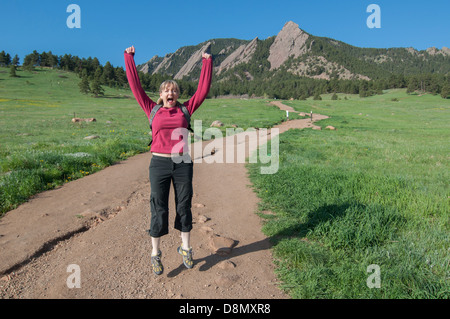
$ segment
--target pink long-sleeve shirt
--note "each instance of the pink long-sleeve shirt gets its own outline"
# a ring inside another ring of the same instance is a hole
[[[180,128],[187,128],[188,124],[180,107],[175,107],[167,108],[161,107],[153,119],[152,128],[152,143],[151,152],[168,154],[177,153],[186,153],[188,150],[186,138],[179,134],[172,136],[174,131]],[[134,60],[134,54],[124,53],[127,78],[131,89],[138,103],[149,118],[152,110],[156,103],[150,99],[142,88]],[[183,103],[187,108],[191,115],[196,111],[206,98],[210,89],[212,74],[212,58],[202,58],[202,67],[198,87],[194,95],[187,101]]]

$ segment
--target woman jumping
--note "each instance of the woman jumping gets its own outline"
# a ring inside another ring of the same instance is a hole
[[[168,203],[170,186],[173,182],[176,206],[176,215],[174,228],[181,232],[182,243],[177,250],[182,257],[184,265],[188,268],[193,268],[192,248],[190,242],[190,232],[192,228],[192,216],[191,207],[193,192],[192,180],[193,176],[193,163],[188,153],[188,147],[186,139],[181,136],[173,140],[174,131],[189,127],[178,99],[180,92],[178,84],[174,81],[169,80],[162,83],[159,90],[160,97],[156,103],[147,96],[141,85],[134,60],[135,48],[133,46],[126,49],[124,54],[127,78],[132,91],[138,103],[144,111],[149,119],[153,108],[157,105],[162,105],[155,115],[152,124],[152,144],[151,149],[152,157],[149,169],[149,174],[151,189],[150,203],[151,211],[151,221],[149,233],[152,240],[152,248],[151,261],[153,272],[158,275],[163,274],[163,267],[161,259],[160,238],[168,233]],[[202,53],[202,67],[197,91],[189,100],[183,103],[191,116],[196,111],[208,95],[211,83],[212,73],[212,56],[208,53]]]

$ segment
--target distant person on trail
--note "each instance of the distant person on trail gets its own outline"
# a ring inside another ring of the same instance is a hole
[[[170,186],[173,182],[176,206],[176,215],[174,228],[180,231],[182,244],[176,249],[183,258],[183,264],[188,268],[193,268],[192,248],[190,242],[190,232],[192,228],[192,215],[191,208],[193,192],[192,180],[193,176],[193,163],[188,152],[187,140],[176,131],[188,127],[187,120],[182,110],[183,105],[191,115],[196,111],[208,95],[210,89],[212,74],[212,57],[208,50],[202,54],[202,67],[197,91],[190,99],[182,104],[178,100],[180,93],[179,86],[175,81],[169,80],[162,83],[159,90],[160,97],[156,103],[147,96],[141,85],[134,60],[135,48],[133,46],[126,49],[124,54],[127,78],[132,91],[138,103],[150,119],[153,108],[158,105],[162,105],[155,115],[152,124],[152,144],[151,149],[152,157],[149,168],[149,175],[151,187],[150,205],[151,209],[151,223],[149,231],[152,242],[151,264],[153,272],[158,275],[163,274],[163,267],[161,259],[160,242],[161,237],[168,234],[168,205]],[[178,139],[173,139],[175,135]]]

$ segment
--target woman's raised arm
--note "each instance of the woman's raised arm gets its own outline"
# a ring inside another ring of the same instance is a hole
[[[184,104],[188,109],[191,115],[195,112],[195,111],[203,102],[206,98],[209,92],[211,84],[212,74],[212,58],[211,54],[204,52],[202,55],[202,67],[197,90],[190,100],[186,101]]]
[[[135,50],[134,46],[125,49],[124,53],[126,72],[127,78],[131,89],[138,103],[144,111],[149,118],[153,106],[157,104],[149,98],[143,89],[141,85],[138,72],[135,65],[134,58]]]

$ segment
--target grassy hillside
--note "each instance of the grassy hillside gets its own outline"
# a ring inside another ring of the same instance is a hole
[[[323,56],[329,61],[335,62],[351,71],[352,73],[365,75],[372,79],[379,79],[388,78],[392,74],[400,75],[425,74],[437,73],[446,75],[450,72],[450,56],[442,54],[429,54],[426,50],[420,51],[416,51],[411,48],[363,48],[357,47],[332,39],[323,37],[311,36],[308,45],[311,44],[311,55],[319,56]],[[304,59],[307,57],[303,57],[299,59]]]
[[[325,114],[332,117],[319,123],[323,128],[327,125],[335,126],[337,131],[291,130],[280,136],[280,169],[276,175],[260,175],[258,164],[249,166],[255,189],[262,200],[261,213],[265,219],[264,232],[272,238],[278,267],[277,271],[285,289],[295,298],[450,298],[450,247],[449,163],[450,115],[450,102],[433,95],[407,95],[404,90],[393,90],[382,95],[361,99],[354,95],[339,95],[340,100],[332,101],[331,95],[323,96],[323,100],[289,101],[284,102],[299,111]],[[370,265],[378,265],[380,270],[380,288],[369,288],[367,282],[373,271]]]
[[[28,199],[32,195],[95,172],[116,162],[138,153],[148,151],[149,133],[148,120],[134,98],[130,90],[118,90],[105,87],[105,96],[97,98],[81,94],[78,87],[80,80],[74,73],[48,69],[38,69],[33,72],[17,71],[18,78],[9,78],[9,69],[0,67],[0,215]],[[193,116],[193,120],[203,120],[205,128],[209,126],[213,120],[221,120],[227,125],[236,124],[245,129],[250,126],[267,127],[283,121],[284,113],[262,101],[207,100]],[[74,116],[82,118],[95,118],[96,122],[71,123]],[[94,135],[100,138],[89,140],[84,138]],[[149,93],[155,101],[156,96]]]

